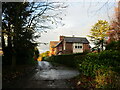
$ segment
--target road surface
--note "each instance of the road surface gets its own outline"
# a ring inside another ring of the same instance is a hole
[[[12,88],[72,88],[71,83],[70,85],[70,81],[69,83],[68,80],[80,74],[79,73],[78,71],[67,67],[61,66],[56,66],[58,67],[53,66],[49,63],[44,61],[40,62],[39,61],[38,68],[34,70],[36,71],[22,78],[15,81],[9,85],[5,87]]]

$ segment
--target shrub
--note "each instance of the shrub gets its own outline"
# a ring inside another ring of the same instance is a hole
[[[120,40],[118,41],[113,41],[106,46],[106,50],[119,50],[120,52]]]
[[[95,75],[94,70],[97,70],[95,69],[99,68],[103,66],[105,66],[109,67],[109,66],[113,67],[113,70],[119,72],[120,66],[120,52],[119,51],[115,51],[108,50],[98,53],[90,53],[85,56],[85,58],[82,63],[79,63],[80,68],[79,66],[80,71],[84,72],[84,74],[92,76],[90,75],[94,74],[93,77]],[[90,72],[89,74],[87,73]]]
[[[81,56],[85,54],[83,53],[76,53],[78,54],[74,54],[62,55],[52,56],[46,59],[46,61],[54,62],[57,63],[65,65],[72,67],[76,67],[78,64],[77,63],[77,59],[74,58],[77,56]]]
[[[79,63],[79,67],[80,73],[81,71],[84,75],[94,77],[95,75],[94,70],[100,66],[96,63],[98,59],[98,53],[90,53],[88,54],[87,54],[82,62],[83,63]]]
[[[97,84],[96,83],[96,88],[120,88],[119,84],[120,82],[120,78],[119,74],[111,70],[111,67],[107,68],[101,68],[96,71],[96,73],[95,80]]]
[[[82,62],[79,63],[79,69],[82,74],[86,76],[94,78],[94,80],[95,80],[97,84],[96,83],[96,88],[108,88],[110,86],[114,88],[118,86],[117,83],[119,82],[120,84],[120,79],[118,82],[116,78],[117,76],[119,79],[120,75],[119,77],[120,73],[120,52],[117,50],[111,51],[113,50],[106,50],[104,51],[103,51],[99,53],[90,53],[86,55],[82,61]]]

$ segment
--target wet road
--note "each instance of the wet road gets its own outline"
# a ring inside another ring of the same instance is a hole
[[[68,79],[69,79],[78,75],[79,75],[79,72],[78,71],[67,67],[61,66],[54,67],[54,65],[53,67],[50,63],[43,61],[45,62],[41,61],[43,62],[39,62],[38,68],[34,71],[36,72],[23,78],[17,81],[12,85],[11,84],[10,88],[14,88],[12,87],[17,88],[70,88],[71,86],[69,82],[68,83]]]

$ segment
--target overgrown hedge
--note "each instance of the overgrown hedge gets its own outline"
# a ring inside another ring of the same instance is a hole
[[[118,87],[120,86],[116,84],[120,83],[120,52],[117,50],[106,50],[104,51],[103,51],[99,53],[90,53],[85,56],[83,61],[80,64],[79,62],[78,69],[80,70],[81,74],[85,75],[85,76],[94,78],[94,80],[96,83],[95,87],[98,88],[111,88],[109,87],[114,88]],[[78,61],[82,59],[78,58]]]
[[[113,41],[106,46],[106,50],[119,50],[120,52],[120,40],[118,41]]]
[[[93,72],[99,68],[106,67],[108,67],[106,68],[111,67],[111,69],[119,73],[120,73],[119,69],[120,71],[120,52],[118,51],[107,50],[99,53],[91,53],[87,54],[82,63],[79,63],[79,67],[80,71],[81,71],[86,75],[91,76],[95,76],[95,72]]]
[[[57,63],[65,65],[72,67],[76,67],[77,65],[76,61],[77,63],[77,59],[74,58],[77,56],[84,56],[86,54],[84,53],[79,53],[75,54],[61,55],[53,56],[44,58],[44,60]]]

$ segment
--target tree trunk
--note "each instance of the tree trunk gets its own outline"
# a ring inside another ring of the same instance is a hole
[[[11,34],[10,23],[8,23],[8,40],[7,41],[8,47],[11,51],[12,46],[12,42],[10,32]]]
[[[14,36],[13,35],[13,40],[12,53],[12,65],[11,63],[12,70],[15,70],[16,66],[16,47],[17,49],[16,44],[16,39],[15,41],[16,37]]]
[[[10,21],[8,24],[8,42],[7,40],[9,52],[11,56],[10,55],[11,63],[11,69],[14,70],[15,70],[16,64],[16,58],[15,51],[12,44],[12,40],[11,31],[12,33],[10,26]]]
[[[12,62],[11,69],[14,71],[16,67],[16,59],[14,55],[12,57]]]
[[[2,34],[2,49],[4,53],[5,51],[5,41],[3,33]]]
[[[15,70],[16,66],[16,56],[15,51],[16,50],[12,49],[12,60],[11,69],[14,70]]]
[[[101,41],[101,49],[103,52],[103,38]]]

